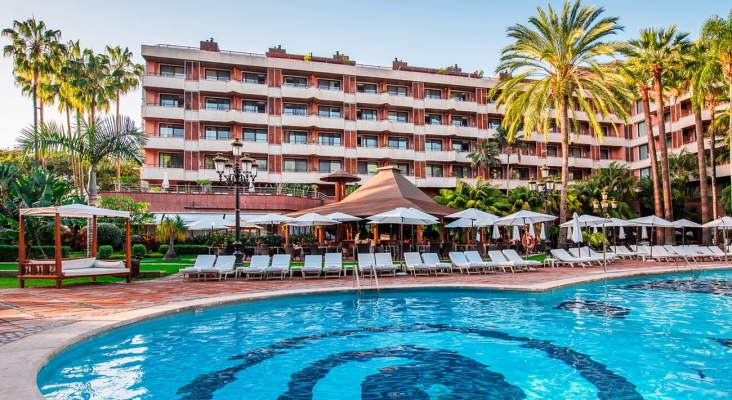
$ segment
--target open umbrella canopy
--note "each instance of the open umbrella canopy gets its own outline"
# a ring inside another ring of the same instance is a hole
[[[514,225],[513,228],[512,240],[519,241],[521,240],[520,233],[518,225]]]
[[[533,223],[547,222],[555,220],[557,217],[546,214],[525,210],[523,210],[516,213],[500,218],[495,221],[496,225],[505,226],[521,226]]]
[[[607,218],[609,219],[605,219],[605,222],[600,224],[601,225],[605,225],[605,227],[619,227],[634,226],[638,226],[638,225],[628,220],[625,220],[617,218]]]
[[[569,239],[575,243],[579,243],[583,242],[583,238],[581,229],[580,228],[579,216],[578,216],[576,212],[574,215],[572,227],[572,234],[570,238]]]
[[[219,230],[226,229],[230,226],[234,224],[233,222],[222,218],[214,217],[206,217],[185,225],[190,230],[210,230],[208,229]]]
[[[574,226],[576,219],[579,226],[582,227],[601,225],[606,222],[608,222],[606,218],[599,217],[588,214],[585,214],[574,218],[560,225],[562,227],[568,228]],[[577,213],[574,214],[577,215]]]
[[[499,229],[497,225],[493,225],[492,239],[498,239],[501,237]]]
[[[676,221],[675,222],[674,220],[673,225],[678,228],[702,228],[702,225],[686,219],[681,219]]]
[[[372,223],[383,224],[394,224],[417,225],[432,225],[438,223],[438,218],[413,208],[398,207],[396,209],[367,217]]]
[[[357,217],[347,214],[340,212],[336,212],[326,215],[326,217],[337,221],[342,222],[359,221],[363,219],[358,217]]]
[[[546,240],[545,224],[542,224],[539,238],[542,240]]]
[[[641,239],[645,240],[646,238],[647,240],[648,236],[647,231],[645,226],[644,225],[641,229]]]
[[[658,217],[654,215],[644,217],[628,220],[628,221],[633,223],[639,226],[658,227],[667,227],[671,228],[674,227],[673,223],[664,219]]]
[[[702,227],[707,228],[731,229],[732,229],[732,217],[726,216],[725,216],[714,220],[702,225]]]
[[[472,220],[481,220],[486,218],[497,219],[498,217],[492,214],[474,208],[470,208],[465,210],[445,216],[448,218],[456,218]]]
[[[619,228],[618,235],[618,239],[624,240],[626,237],[625,232],[623,226],[620,226]]]
[[[450,223],[445,225],[446,228],[470,228],[476,226],[473,220],[465,218],[460,218]]]
[[[240,228],[243,229],[260,229],[258,230],[264,229],[264,228],[260,226],[244,220],[240,220]],[[227,227],[232,229],[235,228],[235,222],[229,221],[227,221],[228,223]]]
[[[294,219],[277,213],[268,213],[270,214],[263,215],[249,220],[249,222],[257,224],[274,225],[290,221]]]
[[[321,215],[316,213],[308,213],[291,220],[286,223],[287,225],[298,226],[310,226],[327,225],[331,225],[338,224],[339,222],[330,218]]]

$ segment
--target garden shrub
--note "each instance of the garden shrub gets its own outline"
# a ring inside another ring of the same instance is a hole
[[[33,246],[33,247],[28,250],[27,257],[33,259],[42,259],[44,254],[48,258],[54,258],[55,250],[55,246]],[[18,245],[0,245],[0,262],[13,262],[17,260],[19,250]],[[68,246],[62,246],[62,258],[68,258],[72,249]],[[43,252],[41,252],[41,247],[42,247]]]
[[[100,245],[108,245],[113,247],[113,248],[117,247],[121,244],[123,236],[122,230],[119,229],[116,225],[109,223],[101,223],[97,225],[97,243]]]
[[[174,247],[175,253],[180,256],[181,255],[190,255],[209,254],[209,247],[205,245],[194,245],[180,244],[176,244]],[[168,252],[169,245],[160,245],[158,251],[160,253],[164,254]]]
[[[131,254],[133,258],[138,259],[142,259],[147,253],[147,248],[142,244],[136,244],[132,246],[131,250]]]
[[[109,245],[101,245],[103,246],[99,246],[99,248],[97,252],[97,258],[100,259],[109,259],[112,257],[113,251],[113,247]]]

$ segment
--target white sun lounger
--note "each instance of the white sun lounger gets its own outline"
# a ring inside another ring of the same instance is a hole
[[[591,257],[595,257],[606,260],[606,261],[611,262],[617,257],[617,254],[613,252],[607,252],[604,254],[601,252],[597,252],[587,246],[584,246],[580,248],[580,253],[583,254],[587,252],[589,252],[589,253]]]
[[[500,266],[495,262],[487,262],[483,260],[478,251],[465,251],[464,254],[469,263],[482,264],[482,271],[487,274],[488,273],[496,273],[495,268]]]
[[[497,263],[499,268],[506,272],[506,268],[510,269],[512,273],[516,273],[517,268],[519,272],[522,272],[525,264],[521,263],[517,263],[506,258],[505,254],[498,250],[491,250],[487,252],[489,257],[492,261]]]
[[[258,276],[262,279],[265,275],[266,269],[269,265],[270,260],[268,255],[256,255],[251,257],[250,263],[248,267],[237,269],[237,278],[241,273],[247,281],[251,275]]]
[[[720,257],[720,260],[723,260],[725,256],[725,255],[724,251],[717,246],[707,246],[708,249],[714,254]]]
[[[454,267],[458,268],[461,274],[465,271],[468,275],[472,272],[480,273],[480,271],[485,268],[482,263],[472,263],[468,261],[464,253],[460,252],[449,252],[449,257]]]
[[[277,254],[273,256],[271,265],[265,269],[267,280],[271,277],[275,277],[279,276],[282,281],[288,272],[289,272],[291,255],[287,254]]]
[[[668,262],[675,261],[680,259],[684,259],[686,258],[677,254],[669,252],[664,246],[658,245],[652,246],[652,254],[651,258],[660,260],[664,260]]]
[[[214,267],[217,271],[218,276],[219,280],[226,279],[229,274],[234,274],[235,270],[234,266],[235,266],[236,257],[232,255],[228,256],[218,256]]]
[[[334,276],[340,278],[341,274],[343,270],[342,261],[342,253],[326,253],[325,258],[325,263],[323,268],[324,278],[328,278],[330,276]]]
[[[444,263],[440,261],[437,253],[423,253],[422,256],[424,263],[428,265],[433,271],[437,276],[437,274],[446,275],[452,273],[452,263]]]
[[[706,256],[713,260],[717,260],[721,261],[725,257],[721,256],[721,257],[705,246],[694,245],[690,245],[690,249],[691,248],[697,252]]]
[[[504,249],[502,252],[508,261],[516,262],[516,265],[522,266],[529,271],[539,271],[534,267],[538,267],[542,265],[542,263],[534,260],[526,260],[522,259],[520,255],[513,249]]]
[[[433,269],[427,264],[423,263],[419,252],[405,252],[404,257],[407,273],[411,273],[413,276],[422,275],[429,276]]]
[[[669,249],[669,247],[678,254],[685,257],[687,261],[691,260],[698,265],[697,260],[705,258],[705,256],[693,252],[689,249],[682,246],[673,246],[667,245],[666,248]]]
[[[587,258],[580,258],[574,257],[565,250],[563,249],[553,249],[549,252],[556,258],[555,264],[561,264],[570,265],[573,269],[576,263],[584,268],[587,265],[591,265],[591,263],[596,261],[595,259]]]
[[[179,271],[184,280],[187,276],[189,280],[195,276],[198,281],[202,277],[206,280],[208,276],[217,276],[219,271],[213,267],[216,261],[216,255],[198,255],[194,264],[194,266],[181,269]]]
[[[358,269],[362,277],[373,272],[375,275],[376,271],[376,263],[374,253],[364,253],[358,252]]]
[[[384,275],[395,276],[397,268],[393,263],[392,257],[390,253],[376,253],[375,256],[376,268],[376,272],[381,275],[384,276]]]
[[[571,255],[576,258],[581,258],[590,259],[592,263],[597,263],[598,265],[602,265],[603,258],[590,255],[586,247],[580,249],[576,248],[569,248],[568,250]]]
[[[622,245],[618,245],[620,246],[615,246],[613,247],[615,254],[619,257],[631,259],[634,258],[639,258],[640,254],[637,252],[629,250],[628,248]]]
[[[303,267],[300,270],[303,278],[307,278],[309,276],[319,279],[322,269],[322,263],[323,257],[318,254],[316,255],[306,255]],[[289,275],[292,276],[292,270]]]

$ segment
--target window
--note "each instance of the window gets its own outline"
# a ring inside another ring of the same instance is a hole
[[[182,153],[159,153],[159,168],[183,168],[184,162],[184,157]]]
[[[319,133],[318,140],[318,144],[326,146],[341,146],[342,144],[341,139],[341,135],[337,133]]]
[[[359,109],[361,110],[357,110],[357,119],[362,120],[370,120],[374,121],[378,120],[377,111],[378,110],[368,109]]]
[[[162,124],[159,125],[159,129],[158,133],[159,137],[169,137],[182,138],[185,136],[184,125]]]
[[[472,178],[472,170],[470,166],[462,165],[453,165],[452,168],[452,174],[457,177],[460,178]]]
[[[391,163],[388,165],[395,167],[399,170],[402,175],[409,175],[409,166],[411,166],[407,163]]]
[[[489,129],[498,129],[500,126],[502,121],[499,119],[489,119],[488,121],[488,125]]]
[[[648,146],[649,145],[645,144],[638,147],[638,159],[641,160],[648,159],[649,157],[649,153]]]
[[[568,157],[574,157],[581,158],[583,153],[581,148],[577,147],[569,147],[568,152],[569,152]]]
[[[395,122],[399,122],[404,123],[408,122],[408,112],[388,111],[387,117],[389,121]]]
[[[607,137],[608,135],[608,127],[604,126],[601,126],[600,128],[601,130],[601,134],[604,136],[602,137]],[[556,133],[556,130],[555,131]]]
[[[231,100],[224,98],[217,98],[207,97],[205,100],[205,108],[208,110],[212,110],[229,111],[230,107]]]
[[[292,144],[306,144],[307,142],[307,132],[302,131],[290,131],[289,134],[289,138],[288,142]]]
[[[341,168],[341,161],[339,160],[320,160],[319,163],[319,172],[322,173],[331,173],[336,171]]]
[[[307,115],[307,106],[303,104],[285,104],[284,107],[284,112],[282,112],[286,115],[305,116]]]
[[[205,139],[212,140],[230,140],[230,128],[226,127],[206,126],[204,130],[205,134]]]
[[[557,157],[558,155],[558,147],[556,146],[547,146],[546,149],[546,153],[547,157]]]
[[[645,121],[642,121],[637,123],[637,137],[643,137],[647,135]]]
[[[569,170],[569,180],[578,181],[582,180],[583,178],[583,172],[580,170]]]
[[[388,147],[392,149],[408,149],[409,145],[408,139],[406,138],[394,137],[389,137],[388,140]]]
[[[266,79],[266,75],[264,74],[250,73],[246,73],[246,72],[242,74],[243,76],[243,83],[258,84],[265,84]]]
[[[161,94],[159,98],[159,105],[165,107],[181,107],[183,104],[183,97],[179,95],[169,94]]]
[[[322,90],[326,90],[341,91],[341,82],[336,80],[327,80],[319,79],[318,82],[318,88]]]
[[[358,137],[358,147],[377,148],[378,146],[378,138],[375,136],[362,136]]]
[[[318,109],[318,114],[320,117],[327,118],[341,118],[341,108],[339,107],[325,106],[319,106]]]
[[[425,167],[425,175],[428,177],[443,177],[443,166],[439,165],[427,164]]]
[[[667,149],[671,149],[673,148],[672,141],[672,136],[668,136],[666,142]]]
[[[644,168],[640,169],[640,178],[650,177],[651,175],[651,171],[652,171],[650,167],[646,167],[648,168]]]
[[[387,93],[393,96],[397,96],[406,97],[407,95],[407,87],[401,86],[393,86],[389,85],[388,87],[387,85]]]
[[[266,102],[260,101],[242,101],[242,111],[250,113],[266,113]]]
[[[307,160],[303,159],[284,159],[284,168],[285,172],[307,172]]]
[[[160,65],[160,75],[162,76],[180,78],[185,78],[184,67],[180,66],[166,65]]]
[[[245,128],[243,131],[243,140],[246,142],[257,142],[266,143],[268,140],[267,129],[257,129]]]
[[[637,100],[635,104],[635,113],[638,114],[642,113],[643,111],[643,105],[642,100]]]
[[[671,118],[671,114],[670,111],[668,111],[663,114],[663,122],[665,123],[669,122]]]
[[[503,174],[503,169],[501,168],[492,168],[490,172],[492,174],[490,175],[492,179],[504,179]]]
[[[471,143],[470,141],[460,140],[453,140],[452,143],[452,148],[454,151],[463,152],[469,152],[471,148]]]
[[[375,84],[363,83],[358,83],[357,86],[357,92],[361,93],[376,94],[377,92],[377,85]]]
[[[526,168],[513,168],[512,171],[512,175],[513,179],[524,180],[528,180],[529,178],[529,170]]]
[[[425,89],[425,98],[428,99],[441,99],[442,97],[442,91],[438,89]]]
[[[264,157],[253,157],[258,165],[258,171],[261,172],[266,172],[268,169],[268,161],[266,156]]]
[[[603,160],[609,160],[610,156],[609,155],[609,149],[602,149],[601,147],[600,152],[600,159]]]
[[[284,86],[291,87],[306,88],[307,86],[307,80],[306,78],[298,77],[284,77]]]
[[[357,174],[364,175],[368,174],[369,175],[374,175],[377,173],[378,163],[375,161],[369,161],[367,162],[361,161],[357,163]]]
[[[227,70],[207,69],[205,71],[205,80],[229,81],[231,76],[231,72]]]
[[[442,115],[440,114],[429,114],[425,116],[425,124],[432,125],[442,125]]]
[[[442,140],[430,139],[425,141],[425,151],[441,151],[443,150],[442,145]]]
[[[450,97],[455,100],[458,101],[466,101],[467,99],[467,94],[464,92],[451,92]]]
[[[451,121],[452,125],[457,126],[465,127],[468,126],[468,117],[460,116],[453,116]]]
[[[215,169],[215,167],[214,158],[217,156],[212,154],[210,155],[204,155],[203,158],[203,168],[206,169]]]

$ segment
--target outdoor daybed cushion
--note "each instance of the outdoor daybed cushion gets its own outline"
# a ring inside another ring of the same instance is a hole
[[[63,260],[62,263],[62,270],[63,276],[103,275],[119,273],[120,274],[128,273],[129,269],[125,267],[124,262],[120,261],[110,261],[98,260],[94,258],[81,258],[83,259]]]

